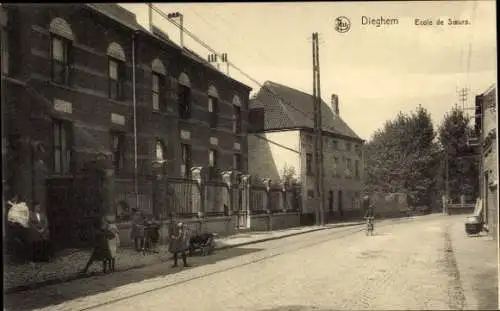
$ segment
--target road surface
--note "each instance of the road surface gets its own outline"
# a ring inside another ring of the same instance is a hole
[[[325,230],[218,252],[212,256],[191,258],[192,268],[171,268],[171,262],[160,265],[46,287],[33,291],[14,294],[6,298],[8,303],[7,310],[114,310],[118,311],[161,310],[215,310],[272,310],[413,309],[453,310],[466,308],[466,303],[451,245],[449,230],[451,218],[431,215],[408,220],[388,221],[376,224],[375,236],[366,236],[361,226]]]

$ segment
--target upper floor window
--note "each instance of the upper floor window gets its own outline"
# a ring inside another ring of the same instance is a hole
[[[51,22],[49,28],[51,35],[51,72],[52,80],[57,83],[67,85],[70,83],[70,68],[71,46],[74,39],[72,30],[68,23],[64,19],[58,18],[54,18]]]
[[[218,102],[217,98],[210,96],[209,95],[208,104],[209,118],[209,122],[210,128],[216,128],[218,123],[218,110],[219,112],[218,106]]]
[[[340,176],[339,173],[339,159],[338,157],[334,157],[333,161],[334,167],[334,175],[335,177],[339,177]]]
[[[337,140],[333,140],[332,143],[332,148],[336,150],[339,149],[339,145]]]
[[[165,68],[162,61],[158,59],[153,60],[151,65],[152,71],[152,103],[154,111],[166,111],[165,86],[166,69]]]
[[[109,97],[112,99],[118,100],[123,98],[123,91],[124,69],[125,65],[123,62],[116,59],[110,58],[108,63],[109,65]]]
[[[236,135],[237,134],[241,133],[241,109],[239,106],[233,105],[233,131]]]
[[[113,132],[111,133],[112,147],[112,155],[114,170],[115,168],[115,173],[117,173],[123,170],[124,166],[125,144],[125,134],[122,132]]]
[[[233,98],[233,133],[237,134],[241,133],[241,117],[242,119],[241,112],[241,101],[238,96],[235,95]]]
[[[191,162],[191,146],[187,144],[181,144],[181,152],[182,160],[181,169],[181,173],[183,177],[189,177],[191,172],[192,163]]]
[[[124,99],[124,89],[123,85],[125,80],[126,68],[126,59],[124,51],[120,44],[113,42],[108,46],[107,53],[108,59],[109,91],[109,98],[119,100]]]
[[[346,150],[350,152],[352,150],[352,146],[351,143],[346,143]]]
[[[4,75],[9,73],[9,60],[8,39],[8,33],[6,28],[2,26],[0,29],[1,43],[1,71]]]
[[[72,172],[72,160],[73,140],[73,136],[72,125],[70,122],[59,120],[54,120],[53,123],[53,173],[66,175]]]
[[[312,175],[314,174],[313,169],[313,158],[311,153],[307,153],[306,156],[306,174],[308,175]]]
[[[360,173],[359,160],[355,160],[355,178],[358,179],[360,178]]]
[[[52,39],[52,80],[57,83],[65,85],[69,85],[70,72],[69,61],[71,42],[63,37],[53,36]]]
[[[181,119],[187,119],[191,118],[191,92],[190,81],[187,75],[183,73],[182,73],[179,79],[179,115]]]
[[[165,83],[164,78],[164,76],[157,73],[153,73],[152,78],[152,96],[153,110],[158,111],[166,111],[164,95],[165,94],[164,87]]]

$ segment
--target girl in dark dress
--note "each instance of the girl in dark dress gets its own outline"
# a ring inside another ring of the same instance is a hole
[[[101,261],[103,265],[103,273],[107,273],[108,263],[112,261],[113,259],[112,255],[109,248],[108,240],[115,238],[115,233],[110,230],[107,220],[103,217],[101,220],[101,226],[96,230],[95,235],[95,242],[93,251],[85,267],[81,272],[83,274],[87,273],[88,268],[91,266],[94,261]]]

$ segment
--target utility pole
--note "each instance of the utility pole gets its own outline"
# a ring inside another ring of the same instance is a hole
[[[458,90],[458,98],[460,105],[461,103],[462,111],[464,111],[465,113],[467,101],[468,97],[468,93],[469,89],[467,88],[460,88],[462,89]]]
[[[324,175],[323,170],[323,151],[322,128],[321,100],[320,83],[319,49],[318,38],[318,33],[313,33],[313,83],[314,127],[315,134],[314,147],[314,154],[316,174],[316,193],[315,197],[318,199],[318,203],[316,207],[316,225],[324,225],[324,198],[323,179]]]

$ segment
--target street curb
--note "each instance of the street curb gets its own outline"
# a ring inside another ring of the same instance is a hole
[[[88,274],[80,275],[79,274],[55,279],[51,279],[40,282],[13,287],[3,291],[5,295],[36,289],[47,286],[61,284],[97,276],[103,276],[107,275],[100,272],[93,272]],[[285,238],[318,231],[353,226],[364,224],[364,222],[357,223],[341,224],[332,226],[312,229],[307,231],[297,232],[274,237],[260,239],[231,245],[226,245],[214,248],[217,250],[221,250],[244,246],[263,242]],[[160,260],[154,263],[138,265],[116,270],[115,273],[120,272],[124,272],[166,262],[172,259],[170,256],[167,260]]]
[[[225,245],[218,247],[214,248],[217,250],[222,250],[227,249],[244,246],[275,240],[299,235],[318,231],[338,228],[354,226],[364,224],[364,221],[359,223],[345,224],[334,226],[320,228],[312,229],[307,231],[297,232],[289,234],[282,235],[274,237],[265,238],[231,245]]]

